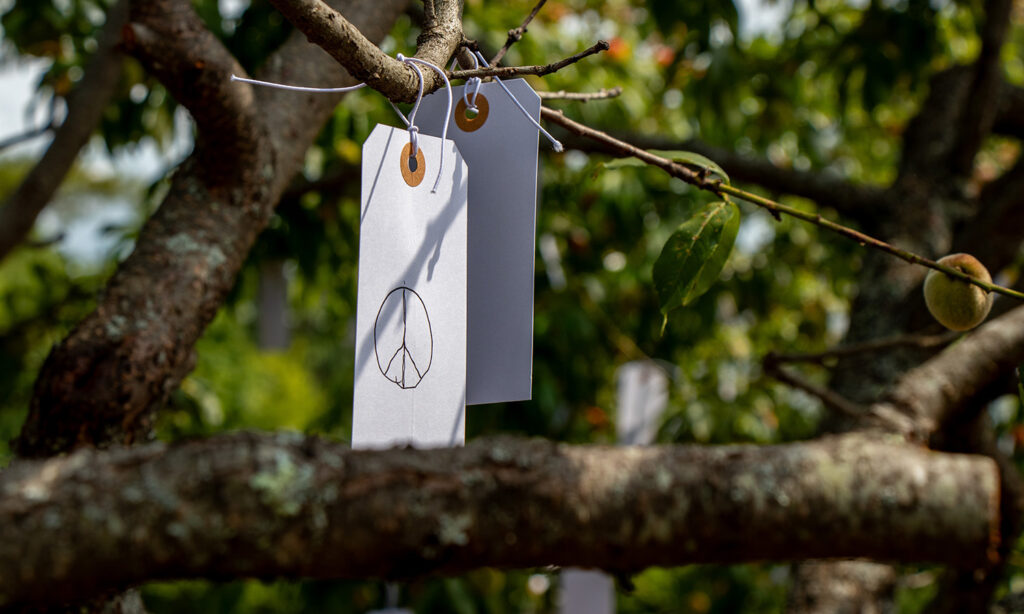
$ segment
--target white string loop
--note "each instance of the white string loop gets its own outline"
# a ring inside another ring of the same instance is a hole
[[[551,143],[554,151],[559,152],[565,151],[563,145],[542,127],[522,105],[497,76],[493,76],[494,81],[500,86],[522,113]],[[477,50],[474,55],[485,64],[489,64],[484,56]]]
[[[412,136],[419,130],[415,129],[415,116],[418,111],[423,95],[424,81],[422,73],[415,64],[420,64],[428,67],[437,72],[445,83],[448,96],[442,131],[442,139],[438,173],[430,193],[435,193],[442,177],[444,154],[446,147],[445,142],[447,138],[448,120],[451,114],[453,97],[450,83],[444,70],[430,62],[414,57],[406,57],[399,53],[396,57],[400,61],[409,65],[416,70],[419,77],[419,88],[417,98],[408,120],[411,142],[416,137]],[[415,153],[415,144],[413,148]]]
[[[410,137],[410,157],[415,158],[418,151],[418,134],[419,130],[417,126],[413,124],[409,126],[408,130]]]
[[[410,139],[411,152],[410,156],[414,159],[418,151],[418,128],[415,124],[415,117],[418,111],[423,96],[424,82],[424,78],[420,69],[414,64],[406,61],[407,59],[402,54],[398,54],[397,59],[413,68],[418,77],[418,90],[416,99],[414,105],[406,122],[408,128]]]
[[[463,96],[463,101],[469,110],[477,111],[476,100],[482,83],[482,79],[478,77],[472,77],[466,81]],[[458,58],[454,57],[448,72],[453,72],[458,64]],[[473,69],[478,69],[480,66],[476,57],[470,52],[470,57],[473,59],[474,65]],[[469,95],[472,89],[472,96]]]
[[[467,108],[473,111],[477,111],[476,100],[483,80],[479,77],[472,77],[465,82],[463,100]],[[476,55],[471,53],[470,56],[473,60],[475,69],[481,68]],[[472,89],[472,96],[469,95]]]
[[[446,140],[451,113],[453,96],[450,83],[445,72],[437,66],[427,61],[413,57],[406,57],[399,52],[397,59],[414,69],[419,79],[417,95],[416,100],[408,118],[400,110],[391,100],[388,101],[407,127],[410,138],[411,157],[415,157],[418,151],[418,128],[415,124],[415,118],[422,100],[425,83],[424,76],[417,64],[426,66],[437,72],[445,83],[448,95],[445,118],[450,118],[443,123],[442,141]],[[365,82],[346,87],[324,88],[294,86],[240,77],[232,74],[231,81],[298,92],[335,93],[347,92],[366,87]],[[551,143],[554,150],[561,153],[564,149],[562,144],[543,128],[529,113],[498,77],[494,76],[494,79],[522,113]],[[466,80],[463,96],[463,100],[469,110],[477,110],[476,101],[483,80],[477,76]],[[442,177],[445,146],[442,142],[438,173],[431,192],[435,193]],[[489,63],[480,52],[470,53],[475,65],[474,69],[479,68],[482,61],[485,66]],[[457,60],[453,60],[453,69]]]
[[[482,79],[478,77],[473,77],[468,81],[464,90],[464,101],[468,109],[475,111],[477,111],[476,100],[482,84]],[[467,98],[470,88],[472,88],[472,97]]]

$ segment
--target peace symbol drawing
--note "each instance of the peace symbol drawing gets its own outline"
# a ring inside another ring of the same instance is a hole
[[[374,326],[374,347],[379,371],[389,380],[402,389],[415,389],[429,371],[433,356],[433,339],[428,312],[421,296],[409,287],[401,286],[390,291],[380,306]]]

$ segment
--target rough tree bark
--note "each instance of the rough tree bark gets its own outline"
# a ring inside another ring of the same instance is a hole
[[[9,603],[49,603],[78,599],[152,579],[187,577],[407,577],[434,572],[452,573],[479,566],[589,565],[626,573],[651,565],[862,556],[880,560],[940,562],[973,571],[998,565],[1006,546],[1002,513],[1006,506],[997,459],[932,452],[913,442],[968,397],[943,390],[963,386],[993,360],[1008,363],[1024,359],[1024,307],[1018,307],[906,375],[886,400],[870,407],[874,415],[898,414],[924,426],[899,436],[875,430],[779,446],[675,446],[644,448],[582,447],[507,439],[474,443],[466,449],[351,451],[343,445],[292,435],[230,435],[199,442],[98,451],[86,450],[48,461],[23,461],[0,475],[0,596]],[[798,595],[866,597],[855,591],[860,564],[817,564],[823,580]],[[914,392],[935,400],[924,409]],[[875,581],[885,570],[875,565]]]
[[[942,454],[872,436],[852,435],[777,446],[729,446],[601,447],[506,439],[476,441],[465,448],[432,450],[351,451],[347,446],[294,435],[247,435],[243,433],[168,447],[158,444],[107,452],[84,450],[59,459],[23,463],[0,476],[0,603],[69,601],[153,579],[203,577],[410,578],[429,573],[454,573],[486,566],[588,565],[626,574],[657,565],[858,556],[901,561],[933,561],[970,569],[990,565],[999,540],[999,476],[994,461],[983,456]]]

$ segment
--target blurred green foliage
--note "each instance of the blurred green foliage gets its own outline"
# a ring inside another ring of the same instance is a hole
[[[759,361],[769,351],[817,351],[840,341],[860,265],[860,249],[810,226],[744,206],[737,245],[718,282],[686,308],[673,312],[664,334],[651,270],[670,233],[713,199],[651,167],[598,170],[600,159],[575,152],[553,155],[543,142],[539,235],[558,255],[537,259],[533,401],[469,408],[468,437],[509,432],[575,442],[612,442],[615,438],[615,369],[626,361],[651,357],[663,362],[672,376],[670,402],[657,436],[660,442],[784,442],[812,436],[822,410],[817,401],[762,377]],[[781,21],[751,29],[754,11],[740,11],[732,0],[653,0],[649,2],[552,0],[506,57],[509,64],[539,64],[569,55],[601,38],[611,41],[611,51],[532,83],[537,89],[583,91],[622,85],[622,97],[601,103],[552,103],[588,124],[680,138],[697,137],[796,168],[835,172],[856,181],[888,182],[896,169],[902,129],[924,94],[922,86],[930,72],[974,57],[978,2],[911,0],[846,3],[835,0],[797,0],[788,6],[758,5],[779,11]],[[303,172],[253,251],[230,298],[198,346],[198,364],[161,416],[160,437],[170,440],[238,428],[297,429],[343,440],[349,438],[353,367],[353,327],[358,246],[357,180],[344,180],[358,167],[361,143],[377,123],[396,124],[394,113],[377,93],[363,91],[345,97],[309,152]],[[33,378],[50,348],[86,313],[124,249],[104,251],[99,264],[77,262],[57,245],[23,247],[0,264],[0,440],[14,437],[29,401]],[[619,612],[779,612],[790,580],[786,565],[651,569],[633,578],[633,590],[619,589]],[[152,612],[363,612],[386,604],[382,585],[365,582],[176,582],[150,585],[143,593]],[[4,59],[35,55],[51,61],[39,84],[39,102],[66,94],[80,77],[108,2],[93,0],[14,0],[2,18]],[[402,586],[402,603],[422,613],[555,612],[557,574],[551,570],[500,572],[484,569],[459,578],[428,580]],[[166,144],[172,133],[176,103],[130,60],[118,95],[108,109],[99,136],[114,153],[148,138]],[[257,68],[290,31],[266,0],[243,1],[241,13],[226,14],[215,0],[195,0],[199,13],[249,70]],[[120,195],[144,215],[157,203],[163,183],[142,190],[129,179],[79,172],[67,184],[56,206],[65,225],[95,214],[95,208],[72,204],[82,194]],[[257,337],[261,265],[284,260],[291,343],[284,350],[261,350]],[[466,0],[464,30],[491,54],[529,11],[533,2]],[[1008,399],[992,414],[1002,437],[1024,442],[1019,400]],[[900,612],[919,612],[935,586],[926,570],[911,570],[924,581],[900,590]],[[1010,80],[1024,84],[1024,28],[1017,27],[1003,56]],[[414,12],[402,17],[382,47],[390,53],[415,49]],[[0,196],[12,190],[28,165],[8,157],[0,159]],[[129,247],[138,225],[110,231]],[[1009,585],[1024,590],[1024,573],[1016,566]],[[813,204],[789,198],[786,203],[814,211]],[[824,382],[826,371],[810,371],[808,375]]]

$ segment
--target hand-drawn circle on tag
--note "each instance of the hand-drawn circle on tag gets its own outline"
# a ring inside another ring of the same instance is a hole
[[[400,157],[400,165],[403,178],[408,185],[412,187],[418,186],[423,180],[425,173],[425,162],[422,147],[418,147],[415,159],[415,168],[410,168],[411,164],[411,143],[406,143],[402,150]]]
[[[478,110],[478,114],[472,118],[466,117],[466,111],[467,107],[464,99],[460,99],[456,107],[454,115],[457,126],[464,132],[471,132],[480,128],[485,122],[489,113],[489,102],[483,94],[477,94],[475,101]]]
[[[374,347],[379,371],[389,380],[402,389],[415,389],[428,372],[432,363],[433,351],[432,329],[426,307],[420,295],[409,287],[401,286],[390,291],[381,304],[374,326]]]

